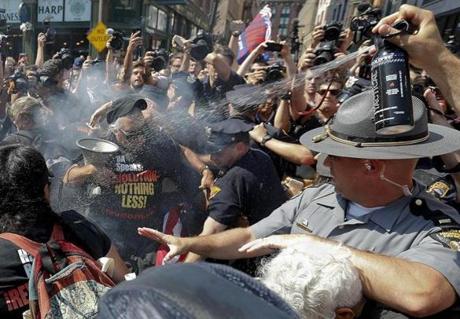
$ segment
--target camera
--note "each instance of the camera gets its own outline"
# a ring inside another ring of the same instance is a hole
[[[150,66],[154,71],[158,72],[166,68],[167,65],[169,60],[169,56],[165,49],[161,48],[153,51],[154,52],[150,55],[154,58],[153,59]]]
[[[63,68],[67,69],[68,70],[72,68],[73,66],[74,58],[70,50],[66,48],[61,48],[59,52],[57,53],[56,57],[59,59],[61,59]]]
[[[325,32],[323,40],[319,43],[317,48],[315,49],[314,53],[316,56],[313,62],[314,65],[318,65],[326,63],[332,61],[336,57],[334,56],[339,41],[340,35],[342,28],[342,24],[338,23],[327,24],[323,27]]]
[[[337,100],[339,104],[341,104],[346,100],[351,97],[357,94],[365,91],[371,88],[371,81],[363,78],[358,78],[352,85],[343,89],[337,96]]]
[[[192,44],[191,47],[190,54],[193,59],[197,61],[201,61],[204,60],[207,55],[213,51],[213,42],[212,37],[210,34],[200,30],[197,35],[193,38],[191,40]]]
[[[266,70],[266,75],[264,83],[265,82],[269,82],[267,83],[278,81],[284,78],[284,75],[285,67],[277,63],[270,65]]]
[[[281,51],[283,47],[282,44],[274,42],[267,42],[266,45],[266,51],[279,52]]]
[[[351,20],[350,28],[354,33],[354,42],[359,44],[362,40],[371,38],[372,31],[371,33],[372,28],[376,25],[381,18],[382,13],[381,9],[372,7],[370,4],[364,4],[358,5],[358,10],[359,14]]]
[[[50,27],[50,21],[47,19],[45,19],[43,23],[46,28],[45,34],[46,38],[46,42],[49,43],[50,43],[54,42],[56,34],[56,30],[54,28]]]
[[[124,41],[123,36],[123,35],[121,32],[113,30],[114,29],[109,28],[106,33],[111,36],[110,43],[109,41],[110,46],[113,50],[117,50],[117,51],[122,49]]]
[[[28,91],[29,87],[28,80],[26,76],[21,70],[17,69],[13,74],[6,79],[7,81],[14,82],[14,88],[13,88],[11,93],[25,93]]]

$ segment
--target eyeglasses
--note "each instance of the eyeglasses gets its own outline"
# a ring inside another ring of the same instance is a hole
[[[332,90],[322,89],[317,91],[320,95],[325,95],[328,91],[332,96],[336,96],[340,94],[341,90],[335,89],[337,90]]]
[[[142,130],[130,131],[126,131],[122,129],[118,128],[117,130],[121,132],[128,140],[134,139],[138,137],[143,135],[143,131]]]

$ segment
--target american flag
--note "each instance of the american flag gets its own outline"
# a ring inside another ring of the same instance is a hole
[[[248,55],[261,43],[265,41],[270,39],[271,35],[271,17],[272,15],[270,7],[267,4],[255,17],[239,37],[239,44],[238,63],[241,64]]]

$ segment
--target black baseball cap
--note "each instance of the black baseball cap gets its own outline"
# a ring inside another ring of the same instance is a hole
[[[206,129],[207,139],[206,151],[208,154],[217,153],[223,150],[226,146],[249,138],[249,131],[253,129],[253,125],[240,119],[230,118],[223,121],[215,123],[210,124]]]
[[[110,124],[114,122],[119,118],[125,116],[135,109],[144,110],[147,108],[147,103],[144,98],[140,95],[136,94],[130,94],[119,98],[113,101],[111,109],[107,115],[107,122]]]

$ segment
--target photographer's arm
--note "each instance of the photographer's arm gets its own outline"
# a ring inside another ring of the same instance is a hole
[[[232,65],[232,69],[233,71],[237,71],[239,67],[238,62],[237,64],[238,50],[238,42],[239,36],[236,36],[232,34],[229,41],[228,46],[232,51],[234,54],[235,58]]]
[[[106,44],[107,51],[106,60],[106,64],[105,66],[106,70],[106,74],[105,79],[106,83],[109,83],[110,79],[113,79],[115,74],[114,59],[114,53],[112,48],[110,45],[110,43],[111,39],[109,39]]]
[[[284,60],[288,79],[292,79],[296,74],[296,66],[292,59],[291,53],[291,50],[288,44],[284,43],[281,52],[280,50],[280,54],[283,59]]]
[[[237,71],[237,74],[242,77],[244,77],[249,70],[252,65],[257,57],[262,53],[263,53],[266,47],[266,42],[264,42],[260,44],[250,53],[239,67]]]
[[[290,101],[285,99],[281,99],[278,107],[275,114],[274,121],[274,127],[275,127],[284,131],[284,132],[288,132],[290,127],[290,120],[289,107]]]
[[[245,23],[241,20],[233,20],[230,25],[230,31],[231,35],[229,41],[228,46],[232,51],[235,57],[234,62],[233,60],[232,70],[236,72],[237,72],[238,68],[237,58],[238,56],[239,50],[239,46],[238,42],[239,40],[239,36],[243,31],[245,27]],[[243,75],[238,74],[241,76]]]
[[[126,81],[129,79],[130,73],[132,68],[133,58],[133,53],[136,47],[142,45],[143,41],[142,37],[138,36],[140,35],[140,31],[134,32],[136,33],[131,34],[128,46],[127,47],[126,54],[124,59],[123,70],[123,80]]]
[[[43,33],[39,33],[38,37],[37,38],[37,53],[36,57],[35,64],[37,67],[41,67],[43,65],[44,61],[44,49],[46,41],[46,35]]]

